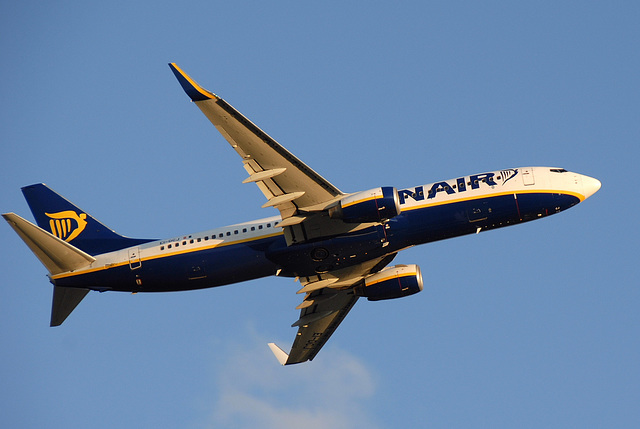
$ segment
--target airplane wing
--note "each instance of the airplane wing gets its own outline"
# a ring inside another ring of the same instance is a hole
[[[302,222],[305,217],[295,217],[299,210],[320,209],[344,195],[341,191],[305,164],[221,98],[198,85],[173,62],[169,65],[185,92],[207,117],[241,157],[249,176],[243,183],[255,182],[268,200],[262,207],[276,207],[280,212],[285,226]]]
[[[354,286],[358,285],[367,277],[379,271],[392,261],[396,255],[395,253],[351,267],[299,280],[303,286],[297,293],[306,293],[304,300],[297,308],[301,310],[300,317],[291,327],[299,327],[291,350],[288,354],[274,343],[268,343],[271,349],[278,360],[283,366],[312,360],[335,331],[358,300],[358,296],[354,292]]]
[[[276,207],[280,212],[282,219],[278,226],[283,227],[286,241],[290,245],[329,235],[336,235],[369,227],[376,223],[346,223],[339,219],[330,218],[327,209],[346,195],[305,164],[221,98],[201,87],[174,63],[168,64],[185,92],[207,117],[240,156],[249,176],[243,183],[255,182],[268,200],[262,207]],[[297,308],[301,310],[300,319],[291,326],[299,328],[289,355],[273,343],[269,345],[282,364],[292,364],[312,360],[333,333],[359,298],[354,293],[354,288],[368,276],[380,270],[394,258],[393,254],[352,267],[307,278],[301,280],[303,287],[298,293],[305,293],[305,298]]]
[[[299,328],[289,355],[273,343],[269,343],[270,347],[282,365],[287,365],[299,363],[313,359],[330,337],[357,301],[358,297],[353,294],[353,289],[341,290],[336,290],[329,288],[323,288],[312,293],[309,299],[314,300],[314,304],[301,310],[301,318],[291,326]]]

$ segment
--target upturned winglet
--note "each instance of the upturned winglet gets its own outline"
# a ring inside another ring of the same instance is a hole
[[[268,345],[278,361],[282,366],[286,365],[289,355],[285,352],[278,346],[274,343],[268,343]]]
[[[174,63],[169,63],[169,66],[184,90],[193,102],[209,100],[212,99],[217,100],[219,97],[203,88],[199,85]]]

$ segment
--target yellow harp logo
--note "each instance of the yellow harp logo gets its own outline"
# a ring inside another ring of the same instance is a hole
[[[77,214],[76,212],[68,210],[56,213],[45,213],[50,219],[50,226],[52,234],[61,239],[67,242],[69,242],[76,238],[85,228],[87,224],[86,219],[87,215],[85,213]]]

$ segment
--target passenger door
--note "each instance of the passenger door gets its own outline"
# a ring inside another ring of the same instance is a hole
[[[129,265],[131,270],[134,270],[140,268],[141,266],[140,250],[137,246],[128,250],[129,258]]]

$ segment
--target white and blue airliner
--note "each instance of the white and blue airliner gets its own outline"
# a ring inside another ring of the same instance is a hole
[[[300,284],[300,317],[292,326],[298,330],[289,354],[273,343],[269,345],[281,364],[295,364],[313,359],[361,296],[373,301],[398,298],[414,294],[424,289],[420,268],[414,264],[389,266],[399,251],[417,245],[521,223],[545,217],[573,207],[598,191],[601,185],[598,180],[560,168],[544,167],[509,168],[449,179],[402,189],[386,186],[355,193],[344,193],[296,157],[221,98],[201,87],[172,62],[170,67],[184,90],[239,155],[248,175],[244,182],[257,184],[267,200],[261,207],[275,207],[281,215],[164,239],[135,239],[121,236],[42,183],[21,188],[37,225],[13,213],[2,215],[45,266],[53,288],[51,326],[59,326],[90,291],[153,292],[182,291],[220,286],[273,275],[296,278]]]

